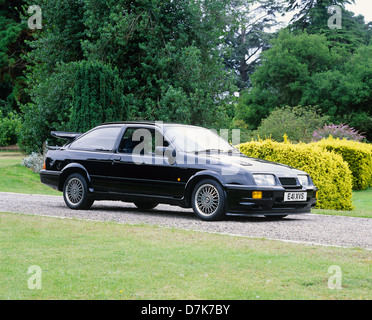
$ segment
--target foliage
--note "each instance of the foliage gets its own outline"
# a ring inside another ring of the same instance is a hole
[[[83,61],[76,64],[76,72],[72,94],[72,109],[69,124],[69,130],[77,132],[85,132],[102,123],[126,119],[126,111],[124,103],[124,98],[122,93],[124,89],[123,83],[119,77],[117,70],[107,65],[103,65],[99,62],[93,62]]]
[[[372,141],[372,90],[372,47],[370,43],[372,28],[360,17],[342,8],[343,28],[330,30],[327,25],[329,15],[326,9],[330,4],[343,5],[352,0],[224,0],[220,1],[202,0],[187,1],[179,0],[104,0],[0,0],[0,110],[5,114],[22,111],[23,122],[18,141],[25,152],[40,151],[42,140],[52,142],[49,132],[55,129],[65,130],[75,125],[70,122],[73,106],[79,100],[74,81],[80,62],[99,64],[104,69],[109,68],[116,74],[123,89],[120,104],[124,105],[125,112],[117,114],[116,120],[159,120],[197,124],[209,127],[231,127],[236,123],[242,124],[249,130],[254,130],[276,107],[293,106],[316,106],[335,123],[347,123],[364,133]],[[32,31],[27,28],[28,13],[18,14],[29,5],[39,5],[42,9],[43,29]],[[278,34],[268,32],[268,27],[279,26],[273,18],[282,13],[284,3],[289,11],[298,10],[290,26]],[[98,92],[96,98],[85,96],[80,102],[88,101],[95,111],[106,107],[106,101]],[[236,89],[234,83],[241,89],[241,96],[235,110],[233,93]]]
[[[302,106],[293,107],[285,106],[287,107],[274,109],[267,118],[263,119],[258,129],[253,132],[253,135],[265,138],[270,138],[278,142],[283,142],[283,137],[285,133],[290,141],[297,142],[308,142],[312,141],[312,135],[315,129],[320,127],[327,122],[328,118],[327,116],[322,116],[316,108],[310,107],[300,107]]]
[[[225,24],[225,1],[206,1],[202,0],[187,2],[179,0],[175,1],[110,0],[97,4],[96,0],[64,1],[60,0],[54,1],[39,0],[43,7],[43,21],[45,25],[43,32],[38,33],[31,45],[33,50],[28,56],[30,67],[26,77],[30,89],[31,103],[21,107],[26,116],[21,135],[22,148],[29,152],[41,148],[41,142],[49,138],[49,130],[64,127],[76,128],[79,122],[89,110],[99,110],[97,119],[87,119],[84,129],[100,121],[108,106],[107,120],[158,120],[218,126],[228,125],[234,88],[228,71],[224,69],[219,46],[222,42],[223,29]],[[110,73],[115,75],[111,83],[109,79]],[[77,82],[71,83],[77,74]],[[94,67],[98,73],[94,76]],[[111,109],[111,102],[116,105]],[[115,92],[109,93],[113,87]]]
[[[43,167],[44,155],[39,153],[33,152],[30,155],[23,159],[22,160],[21,165],[31,169],[33,172],[38,173],[40,172]]]
[[[313,12],[320,7],[324,8],[331,5],[337,5],[342,6],[345,4],[355,3],[355,0],[287,0],[288,5],[286,10],[287,12],[294,11],[296,12],[292,20],[292,24],[303,29],[310,25],[314,14]]]
[[[257,142],[254,141],[245,143],[240,145],[240,151],[248,156],[263,159],[288,165],[307,172],[311,177],[315,185],[319,188],[318,197],[317,208],[321,209],[344,210],[353,210],[352,197],[352,179],[351,172],[347,164],[340,155],[326,151],[322,147],[312,144],[303,144],[279,143],[269,139]]]
[[[372,102],[372,92],[370,89],[372,85],[372,45],[359,47],[354,54],[350,55],[347,60],[336,68],[314,75],[307,85],[302,96],[301,103],[305,103],[311,105],[321,105],[323,111],[331,117],[331,121],[335,123],[339,122],[347,123],[356,128],[361,132],[365,132],[368,140],[372,140],[372,112],[371,108]]]
[[[303,94],[303,89],[306,83],[308,83],[312,75],[318,72],[322,72],[332,67],[335,62],[338,58],[336,54],[329,50],[325,37],[321,35],[309,35],[305,33],[298,36],[295,36],[283,30],[275,41],[274,39],[272,48],[262,54],[262,65],[251,77],[253,86],[252,90],[248,93],[242,96],[243,101],[239,106],[240,110],[237,112],[242,114],[244,121],[257,127],[262,119],[268,116],[270,111],[277,107],[281,107],[287,105],[293,106],[300,105],[300,101]]]
[[[28,156],[22,159],[21,164],[21,165],[30,169],[34,172],[36,173],[40,173],[40,172],[43,168],[45,157],[48,150],[48,144],[47,142],[43,144],[43,149],[42,153],[37,152],[33,152]]]
[[[313,137],[313,141],[319,141],[323,139],[326,139],[330,137],[349,140],[357,141],[361,141],[366,138],[356,130],[348,125],[344,124],[337,125],[333,124],[329,124],[331,125],[326,125],[322,128],[315,131],[314,130]]]
[[[17,141],[17,134],[21,124],[21,120],[19,116],[15,113],[10,111],[6,117],[2,117],[2,113],[0,110],[0,146],[5,146],[15,144]]]
[[[41,152],[43,142],[47,141],[51,144],[55,143],[50,134],[51,130],[66,130],[70,119],[72,104],[72,92],[75,81],[75,75],[77,71],[76,64],[70,63],[68,64],[58,64],[55,69],[55,72],[44,78],[40,79],[38,85],[34,85],[30,91],[31,102],[22,106],[22,110],[24,117],[19,134],[19,147],[26,153],[31,154],[32,151]],[[35,74],[28,74],[28,81],[32,82],[35,78]]]
[[[0,3],[0,110],[5,114],[19,111],[18,104],[27,101],[27,97],[24,92],[24,79],[22,74],[25,68],[25,62],[21,54],[27,50],[24,40],[29,37],[29,33],[24,22],[23,24],[19,17],[19,11],[24,3],[22,0],[1,0]]]
[[[27,87],[28,101],[21,103],[20,108],[23,115],[23,122],[19,132],[19,146],[25,153],[42,152],[42,143],[47,140],[52,143],[54,141],[50,135],[50,130],[65,130],[69,121],[71,105],[71,91],[73,86],[75,71],[75,66],[69,63],[84,57],[79,41],[84,38],[82,21],[83,13],[83,1],[65,1],[27,0],[26,5],[39,5],[42,9],[43,29],[34,31],[32,35],[32,40],[25,41],[30,49],[25,56],[27,63],[25,82]],[[30,15],[24,12],[22,18],[25,22]]]
[[[222,95],[233,91],[230,78],[223,68],[220,52],[216,49],[222,42],[223,28],[225,24],[225,1],[165,1],[157,0],[149,2],[134,1],[130,4],[126,1],[121,1],[116,5],[108,5],[97,10],[94,1],[87,1],[87,13],[91,18],[85,23],[91,36],[84,43],[85,55],[110,63],[118,68],[124,82],[125,95],[133,94],[133,105],[130,114],[132,119],[136,118],[149,120],[180,121],[188,123],[211,125],[225,121],[226,114],[222,112],[231,100],[230,96]],[[97,26],[97,21],[105,21]]]
[[[238,88],[242,89],[250,86],[250,76],[259,65],[260,61],[260,52],[268,49],[270,45],[270,41],[275,35],[266,31],[277,24],[276,15],[283,12],[284,1],[262,0],[232,0],[229,6],[228,15],[228,31],[225,40],[225,45],[228,49],[230,54],[225,57],[225,64],[229,69],[233,70]]]
[[[371,145],[364,143],[353,141],[349,141],[345,139],[336,139],[329,137],[328,139],[324,139],[316,143],[315,144],[329,151],[333,151],[333,152],[342,156],[344,161],[347,162],[352,173],[353,190],[364,190],[371,186],[372,186],[372,150]]]
[[[363,16],[354,16],[354,13],[349,11],[344,8],[344,5],[355,1],[353,0],[319,0],[301,1],[301,5],[298,0],[289,0],[292,5],[292,9],[295,9],[295,2],[297,2],[297,9],[300,9],[294,17],[289,27],[292,30],[300,33],[304,31],[310,34],[322,34],[326,36],[327,40],[331,42],[333,46],[342,46],[349,52],[354,52],[360,45],[368,45],[371,36],[371,32],[366,25]],[[328,12],[329,7],[334,5],[340,6],[342,15],[341,22],[341,29],[336,28],[332,29],[328,27],[328,21],[331,16]]]
[[[332,122],[346,122],[366,133],[367,139],[372,139],[372,116],[370,107],[372,103],[372,93],[370,89],[372,84],[372,45],[359,47],[354,53],[349,53],[341,46],[336,46],[323,35],[302,33],[297,35],[284,30],[273,43],[272,48],[263,53],[263,63],[252,76],[253,88],[242,96],[241,101],[238,105],[237,115],[247,123],[257,128],[261,120],[269,115],[270,111],[277,107],[302,105],[311,106],[318,106],[323,113],[328,116]]]

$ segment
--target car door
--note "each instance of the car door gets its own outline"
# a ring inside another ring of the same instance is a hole
[[[162,146],[166,147],[170,144],[164,138],[161,131],[153,126],[149,125],[128,125],[124,133],[118,148],[117,152],[113,154],[111,158],[112,162],[111,172],[108,178],[109,184],[107,189],[111,192],[129,194],[178,198],[182,198],[185,184],[180,178],[182,169],[178,167],[176,163],[171,164],[167,156],[156,153],[156,146]]]

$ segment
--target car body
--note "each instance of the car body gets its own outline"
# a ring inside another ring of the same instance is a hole
[[[281,218],[289,214],[309,213],[316,202],[317,188],[307,173],[285,165],[245,156],[214,132],[201,127],[157,122],[139,122],[104,123],[84,134],[65,132],[52,132],[53,136],[69,140],[63,147],[50,147],[46,155],[43,169],[40,173],[41,182],[63,193],[66,205],[72,209],[89,209],[95,200],[118,200],[126,202],[134,202],[138,208],[150,210],[160,203],[192,208],[197,216],[203,220],[219,220],[224,218],[226,214],[244,214],[263,215],[274,218]]]

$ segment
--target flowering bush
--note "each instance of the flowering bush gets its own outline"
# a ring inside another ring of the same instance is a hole
[[[46,153],[48,149],[48,144],[46,141],[43,145],[43,154],[39,153],[33,152],[27,157],[22,159],[21,165],[26,167],[32,170],[33,172],[38,173],[42,170],[45,157]]]
[[[31,155],[30,155],[22,160],[21,165],[31,169],[34,172],[39,173],[43,167],[43,164],[44,158],[42,154],[34,152],[32,152]]]
[[[313,141],[315,142],[319,141],[323,139],[326,139],[331,136],[334,138],[344,139],[356,141],[361,141],[366,138],[356,130],[348,125],[344,124],[337,125],[333,124],[329,125],[327,125],[322,128],[315,131],[314,130],[313,137]]]

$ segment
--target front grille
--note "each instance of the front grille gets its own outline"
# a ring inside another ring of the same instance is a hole
[[[296,186],[297,184],[297,179],[295,178],[279,178],[280,181],[283,186]]]

